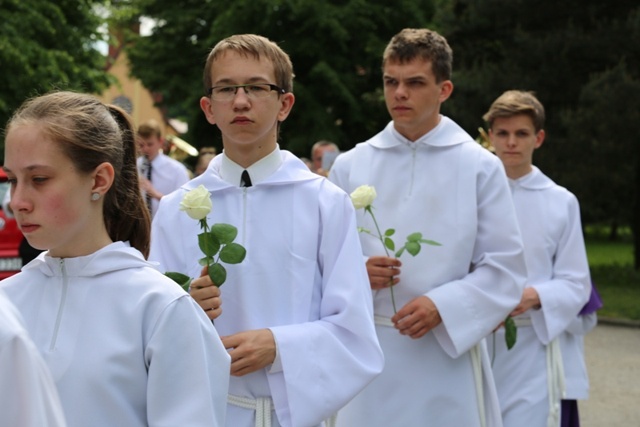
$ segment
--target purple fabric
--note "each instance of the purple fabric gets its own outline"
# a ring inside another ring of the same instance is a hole
[[[592,288],[589,300],[584,306],[579,313],[579,315],[587,315],[593,313],[599,309],[603,306],[603,302],[598,292],[594,283],[592,283]]]
[[[577,400],[561,400],[561,422],[560,427],[580,427]]]

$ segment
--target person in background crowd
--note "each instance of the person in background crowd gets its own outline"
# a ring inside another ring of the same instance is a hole
[[[24,318],[26,328],[50,369],[58,391],[67,422],[70,427],[155,426],[223,426],[225,419],[225,403],[229,378],[229,357],[209,319],[183,289],[145,260],[149,250],[150,218],[138,187],[135,133],[126,113],[117,107],[104,104],[93,96],[69,92],[53,92],[25,102],[13,115],[6,128],[4,168],[11,184],[11,206],[21,229],[33,247],[46,251],[26,266],[19,273],[0,282],[0,286]]]
[[[514,347],[509,350],[505,344],[503,327],[489,338],[494,360],[493,369],[505,427],[520,427],[525,419],[527,425],[533,427],[559,426],[561,400],[565,390],[565,376],[560,342],[577,339],[568,330],[588,300],[592,289],[586,251],[582,233],[579,204],[575,196],[555,183],[532,164],[534,151],[541,147],[545,139],[544,123],[545,113],[543,106],[532,92],[511,90],[505,92],[494,101],[483,118],[488,123],[490,140],[497,156],[503,163],[509,182],[523,239],[528,276],[520,303],[510,314],[518,327],[517,340]],[[568,363],[584,365],[583,357],[577,355]]]
[[[322,176],[328,176],[331,165],[339,153],[339,147],[333,142],[325,140],[320,140],[313,144],[311,151],[311,160],[312,162],[311,171]]]
[[[137,161],[138,168],[140,172],[140,186],[151,214],[151,218],[155,217],[160,199],[165,195],[174,191],[190,179],[189,171],[182,163],[163,154],[163,143],[162,132],[159,123],[154,120],[149,120],[138,127],[138,138],[140,150],[142,154]]]
[[[444,37],[429,29],[404,29],[392,38],[383,54],[383,84],[385,101],[392,120],[381,132],[337,157],[328,178],[349,193],[363,185],[373,186],[377,194],[372,206],[381,229],[393,228],[399,240],[419,231],[424,238],[438,242],[443,246],[425,246],[417,256],[402,259],[387,256],[379,238],[367,233],[360,233],[373,298],[377,333],[385,356],[385,370],[338,414],[338,426],[387,427],[391,426],[494,427],[501,425],[499,409],[484,339],[519,302],[526,273],[521,240],[504,170],[497,158],[481,147],[452,120],[440,114],[440,108],[454,90],[451,80],[452,52]],[[358,212],[358,227],[369,230],[377,230],[371,216],[362,210]]]
[[[205,172],[210,162],[216,155],[216,151],[215,147],[204,147],[199,150],[198,160],[197,158],[195,169],[194,167],[194,176],[198,176]]]

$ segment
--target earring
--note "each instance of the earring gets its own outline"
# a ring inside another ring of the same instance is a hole
[[[101,195],[99,193],[95,192],[93,194],[92,192],[91,199],[92,201],[96,201],[100,199]]]

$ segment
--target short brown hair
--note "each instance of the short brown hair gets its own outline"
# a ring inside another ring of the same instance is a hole
[[[153,136],[160,138],[162,137],[162,131],[159,123],[155,119],[151,119],[139,125],[137,134],[143,138],[147,138]]]
[[[529,116],[533,123],[536,132],[544,128],[545,116],[545,111],[543,106],[532,91],[509,90],[500,95],[492,104],[488,112],[484,114],[483,118],[491,128],[496,118],[511,117],[522,114]]]
[[[431,62],[433,72],[436,78],[437,83],[451,79],[453,56],[452,50],[448,44],[445,38],[436,32],[428,29],[418,29],[406,28],[401,31],[392,38],[386,48],[383,54],[383,67],[389,62],[396,62],[403,64],[418,58]]]
[[[240,35],[234,35],[222,40],[215,45],[207,57],[203,75],[203,80],[205,95],[212,86],[211,68],[214,61],[226,51],[233,51],[247,57],[252,57],[256,59],[263,57],[267,58],[273,64],[276,82],[274,83],[287,92],[293,92],[293,80],[294,76],[292,63],[288,55],[274,42],[262,36],[251,34],[244,34]]]

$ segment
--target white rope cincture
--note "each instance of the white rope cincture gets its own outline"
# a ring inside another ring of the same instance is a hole
[[[566,396],[566,389],[564,369],[560,345],[557,337],[549,343],[546,348],[547,370],[547,381],[549,401],[549,415],[547,421],[547,427],[558,427],[560,424],[561,410],[561,400]]]
[[[261,397],[256,399],[229,394],[227,400],[229,404],[246,409],[255,410],[256,412],[256,416],[255,427],[271,427],[271,413],[275,408],[272,399],[268,397]],[[324,421],[326,427],[336,427],[337,421],[337,414],[335,414]]]
[[[480,423],[481,427],[486,427],[486,418],[484,397],[483,384],[482,355],[480,342],[469,350],[472,366],[477,398]]]
[[[395,326],[389,317],[387,317],[379,315],[374,315],[374,320],[375,324],[383,326],[391,327],[395,327]]]
[[[232,405],[247,409],[251,409],[256,411],[255,427],[271,427],[271,412],[275,409],[271,397],[260,397],[255,399],[246,397],[228,394],[228,403]]]

